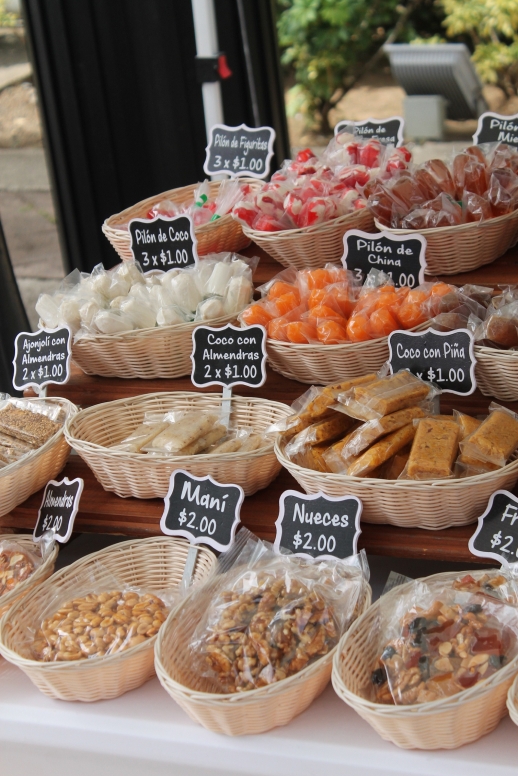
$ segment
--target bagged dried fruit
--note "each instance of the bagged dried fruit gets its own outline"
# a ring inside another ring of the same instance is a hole
[[[512,605],[485,590],[492,577],[503,577],[491,572],[483,575],[468,575],[456,581],[447,581],[432,578],[400,587],[382,598],[379,617],[370,636],[377,644],[377,658],[372,668],[370,687],[365,690],[369,699],[385,704],[410,705],[431,702],[458,694],[488,680],[504,667],[515,662],[518,656],[518,610],[516,606],[516,581],[510,578],[504,588],[507,594],[512,591]],[[476,585],[476,576],[484,577],[481,585]],[[497,579],[494,590],[503,584]]]
[[[196,674],[211,679],[214,692],[227,693],[243,692],[274,684],[297,673],[332,651],[341,635],[359,613],[365,599],[368,571],[364,553],[345,560],[310,561],[285,553],[277,555],[270,544],[260,541],[243,528],[238,534],[231,561],[223,560],[226,570],[192,596],[191,602],[202,609],[202,614],[189,643],[190,659]]]

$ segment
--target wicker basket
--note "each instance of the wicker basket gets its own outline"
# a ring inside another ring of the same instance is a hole
[[[58,545],[56,541],[53,548],[46,558],[31,576],[10,592],[0,597],[0,618],[17,602],[23,598],[36,586],[52,575],[58,553]],[[37,549],[31,536],[24,534],[7,534],[5,535],[0,535],[0,543],[5,540],[14,542],[20,546],[22,550],[34,553]]]
[[[462,526],[475,522],[485,509],[491,495],[497,490],[512,490],[518,479],[518,460],[514,460],[501,469],[484,474],[460,479],[421,481],[391,481],[366,477],[362,478],[339,474],[319,472],[301,467],[287,458],[276,440],[275,451],[280,462],[296,480],[306,493],[313,494],[322,491],[329,496],[340,497],[351,495],[358,497],[363,505],[362,522],[393,525],[407,528],[416,527],[431,530],[439,530],[454,526]]]
[[[518,401],[518,352],[501,350],[475,345],[474,349],[476,361],[475,373],[478,387],[483,394],[504,401]]]
[[[319,268],[330,262],[339,263],[344,251],[343,236],[350,229],[357,229],[369,232],[375,232],[373,217],[368,207],[345,215],[319,225],[271,233],[243,227],[243,234],[255,243],[285,267],[293,267],[299,270]]]
[[[48,481],[56,477],[65,465],[70,449],[64,437],[62,428],[37,450],[18,461],[0,469],[0,516],[7,514],[19,504],[26,500],[29,496],[44,487]],[[43,399],[33,398],[30,402],[43,402],[61,406],[66,410],[69,418],[77,412],[77,407],[66,399],[60,398],[47,398]]]
[[[258,734],[279,726],[288,724],[293,718],[304,711],[325,688],[330,679],[334,650],[298,673],[278,683],[242,693],[227,695],[216,693],[210,679],[198,675],[192,668],[188,646],[189,640],[205,609],[188,599],[169,615],[158,637],[155,649],[155,668],[162,686],[190,717],[211,731],[232,736]],[[359,611],[367,611],[371,601],[371,588],[366,584],[365,598]],[[211,590],[208,590],[205,605],[210,605]]]
[[[43,693],[55,699],[90,702],[117,697],[140,686],[154,674],[153,649],[156,636],[139,645],[103,658],[66,662],[41,663],[21,656],[27,628],[31,628],[40,615],[57,595],[74,597],[77,589],[77,577],[87,580],[96,567],[97,587],[102,586],[105,577],[108,589],[112,589],[114,577],[128,585],[142,588],[150,592],[158,592],[164,589],[173,589],[180,584],[190,544],[184,539],[168,537],[155,537],[124,542],[87,556],[55,574],[12,608],[8,616],[0,620],[0,652],[5,659],[19,667]],[[193,575],[194,583],[204,581],[215,571],[216,557],[209,549],[199,546]]]
[[[281,470],[272,445],[252,452],[211,455],[152,457],[143,454],[118,452],[109,449],[111,445],[117,444],[142,422],[146,412],[161,412],[191,410],[221,411],[222,394],[200,394],[192,392],[171,393],[157,393],[95,405],[80,412],[66,427],[66,437],[69,443],[87,463],[105,490],[113,491],[121,497],[152,498],[164,498],[167,494],[172,471],[182,468],[195,476],[211,475],[217,482],[239,484],[247,496],[268,486]],[[256,431],[263,431],[271,424],[290,414],[291,408],[283,404],[263,399],[233,396],[231,407],[231,421],[242,427],[251,427]]]
[[[72,359],[86,374],[129,379],[133,378],[146,379],[165,378],[172,379],[190,374],[192,369],[191,355],[192,351],[192,332],[201,322],[191,322],[137,330],[118,334],[85,336],[72,345]],[[235,314],[204,322],[204,325],[215,327],[226,325],[235,319]]]
[[[368,686],[378,647],[377,640],[371,636],[376,625],[381,603],[386,602],[387,596],[398,597],[413,585],[410,583],[396,588],[374,604],[352,626],[342,638],[334,657],[332,677],[333,686],[338,696],[372,726],[381,737],[403,748],[428,749],[452,749],[474,741],[492,731],[506,713],[506,701],[508,690],[518,670],[518,656],[488,679],[454,696],[436,701],[408,706],[393,706],[374,703],[361,697],[362,690]],[[425,581],[439,580],[452,581],[459,576],[457,571],[428,576]],[[470,572],[475,577],[485,572],[479,570]]]
[[[193,193],[199,187],[199,183],[170,190],[148,198],[117,214],[112,215],[104,221],[102,228],[103,232],[116,251],[123,260],[132,260],[133,256],[130,247],[130,234],[127,228],[121,227],[126,225],[132,218],[144,218],[152,206],[166,199],[179,205],[184,203],[193,201]],[[209,253],[230,252],[237,252],[250,244],[250,238],[244,235],[241,224],[234,219],[230,213],[212,222],[195,228],[198,255],[202,256]],[[213,181],[209,183],[211,199],[216,197],[222,181]],[[257,190],[263,183],[255,179],[239,179]]]
[[[507,700],[507,707],[511,718],[514,723],[518,726],[518,675],[514,681],[509,690]]]
[[[267,338],[266,346],[269,365],[276,371],[288,378],[304,383],[321,385],[339,382],[377,372],[389,358],[388,336],[363,342],[328,345],[319,343],[309,344],[296,344]],[[418,331],[429,326],[428,322],[408,330]]]
[[[518,210],[511,213],[484,221],[448,227],[442,227],[419,230],[419,234],[425,237],[427,244],[426,251],[427,275],[450,275],[467,272],[492,262],[503,254],[516,243],[518,236]],[[376,228],[397,235],[416,234],[416,230],[392,229],[375,220]]]

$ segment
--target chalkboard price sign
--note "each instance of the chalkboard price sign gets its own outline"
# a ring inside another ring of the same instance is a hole
[[[459,329],[449,332],[438,332],[430,328],[422,332],[394,331],[389,336],[389,363],[392,373],[406,369],[423,380],[435,383],[442,391],[459,395],[470,395],[476,389],[475,370],[475,360],[473,348],[473,334],[466,329]]]
[[[33,535],[34,542],[38,542],[46,531],[53,530],[55,539],[61,543],[67,542],[71,536],[76,515],[78,511],[80,499],[84,485],[83,479],[79,478],[71,480],[65,477],[62,481],[50,480],[45,487],[42,501]]]
[[[492,494],[485,513],[479,517],[477,529],[469,541],[469,548],[471,553],[479,557],[492,558],[506,565],[518,562],[518,498],[505,490],[499,490]]]
[[[269,173],[275,137],[275,131],[270,127],[250,128],[244,124],[234,127],[217,124],[211,127],[209,143],[206,149],[206,158],[203,169],[207,175],[215,175],[221,173],[234,177],[244,176],[258,178],[265,178]]]
[[[244,497],[244,491],[240,486],[233,484],[220,484],[209,475],[200,478],[180,469],[172,472],[168,494],[165,499],[165,508],[161,520],[161,530],[165,535],[182,536],[188,539],[194,544],[207,544],[219,551],[227,551],[232,544],[240,519],[240,510]]]
[[[513,146],[518,146],[518,114],[507,116],[490,112],[486,112],[479,117],[477,130],[473,137],[473,141],[475,145],[492,142],[501,142]]]
[[[361,533],[360,522],[362,502],[355,496],[337,497],[327,496],[322,492],[310,495],[288,489],[280,497],[279,516],[276,522],[276,537],[274,547],[278,553],[282,547],[301,557],[345,559],[356,553],[358,538]]]
[[[366,139],[375,138],[379,139],[382,145],[389,145],[400,146],[403,142],[403,138],[404,118],[395,116],[385,119],[369,119],[361,121],[351,121],[345,120],[338,122],[334,129],[334,134],[336,135],[348,127],[354,127],[354,134],[357,134]]]
[[[230,324],[220,328],[199,325],[192,333],[193,347],[191,358],[193,364],[191,378],[195,387],[203,387],[211,385],[219,385],[227,387],[240,384],[258,388],[266,381],[266,351],[265,347],[266,331],[263,326],[256,325],[242,329]]]
[[[426,248],[426,239],[421,235],[393,235],[384,231],[374,234],[363,232],[359,230],[350,230],[344,234],[344,253],[342,257],[343,268],[353,271],[357,279],[362,283],[371,269],[380,269],[392,278],[396,287],[405,286],[414,287],[424,282],[424,276],[426,268],[425,252]]]
[[[50,383],[65,384],[70,379],[71,331],[67,325],[56,329],[40,329],[35,332],[20,332],[15,339],[15,344],[13,385],[16,390],[23,390],[31,386],[38,391]]]
[[[157,216],[152,219],[144,219],[136,218],[131,220],[128,225],[131,239],[131,249],[135,260],[139,262],[144,270],[160,269],[165,271],[175,268],[183,269],[198,264],[197,244],[192,217],[187,215],[180,215],[175,217]]]

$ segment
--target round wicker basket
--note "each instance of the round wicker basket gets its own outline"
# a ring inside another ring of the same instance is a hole
[[[268,362],[273,369],[286,377],[304,383],[321,385],[339,382],[377,372],[389,358],[388,336],[362,342],[328,345],[319,343],[309,344],[296,344],[268,338],[266,343]],[[415,331],[428,327],[428,322],[408,330]]]
[[[313,494],[322,491],[329,496],[340,497],[351,495],[358,497],[363,505],[362,522],[392,525],[409,528],[414,527],[437,530],[474,523],[485,509],[491,494],[500,489],[512,490],[518,479],[518,460],[514,460],[500,469],[480,475],[457,479],[421,481],[389,480],[348,476],[344,474],[323,473],[301,467],[288,459],[278,441],[275,442],[275,452],[280,462],[296,480],[306,493]]]
[[[271,444],[252,452],[209,455],[154,457],[136,453],[128,453],[111,450],[110,446],[118,443],[143,422],[145,412],[158,412],[203,410],[220,411],[222,407],[222,394],[185,392],[157,393],[95,405],[80,412],[66,427],[66,437],[70,445],[87,463],[105,490],[113,491],[121,497],[152,498],[164,498],[167,494],[172,471],[181,468],[196,476],[211,475],[217,482],[239,484],[247,496],[268,486],[279,473],[281,468]],[[232,396],[230,422],[261,432],[273,423],[289,415],[292,410],[288,405],[263,399]]]
[[[114,577],[127,585],[142,588],[149,592],[158,592],[164,589],[174,589],[180,585],[190,543],[183,539],[167,537],[152,538],[123,542],[87,556],[58,572],[31,592],[24,599],[13,606],[9,614],[0,621],[0,654],[23,671],[41,692],[55,699],[90,702],[117,697],[140,686],[154,674],[153,650],[156,636],[137,646],[105,657],[68,662],[43,663],[22,656],[26,646],[27,632],[58,595],[62,601],[77,594],[78,579],[87,584],[95,572],[96,587],[102,586],[105,578],[108,589],[112,589]],[[208,548],[198,546],[195,568],[193,574],[194,584],[198,584],[210,577],[215,571],[216,557]]]
[[[476,366],[475,371],[477,386],[483,394],[504,401],[518,401],[518,352],[501,350],[475,345]]]
[[[243,227],[243,234],[255,243],[285,267],[293,267],[299,270],[319,268],[330,262],[339,263],[344,251],[343,236],[350,229],[357,229],[369,232],[375,232],[373,216],[367,207],[345,215],[319,225],[271,233]]]
[[[0,597],[0,618],[17,602],[23,598],[36,586],[52,575],[58,553],[58,543],[54,542],[54,547],[43,562],[30,577],[23,582],[19,584],[16,588]],[[20,546],[22,550],[34,553],[37,549],[31,536],[24,534],[8,534],[4,535],[0,535],[0,544],[4,541],[10,541],[14,542]]]
[[[127,222],[133,218],[143,218],[152,206],[166,199],[179,205],[184,203],[193,201],[193,193],[198,187],[199,183],[166,191],[148,198],[106,219],[102,227],[103,232],[116,251],[123,260],[132,260],[133,256],[130,247],[130,234],[126,226]],[[230,213],[214,221],[196,228],[195,233],[197,240],[197,250],[199,257],[209,253],[230,252],[237,252],[249,245],[250,239],[244,235],[241,225]],[[216,197],[222,181],[211,181],[209,185],[211,198]],[[241,179],[254,188],[259,188],[263,183],[255,179]]]
[[[66,463],[70,450],[69,446],[64,437],[63,427],[38,449],[16,462],[6,466],[0,470],[0,516],[8,513],[32,494],[44,487],[48,481],[56,477]],[[61,406],[66,411],[69,418],[77,412],[77,407],[68,400],[61,398],[47,398],[43,399],[33,398],[31,402],[43,402]]]
[[[206,608],[189,598],[173,611],[159,633],[155,648],[155,668],[162,686],[192,719],[211,731],[232,736],[258,734],[279,726],[288,724],[294,717],[303,712],[326,687],[330,679],[334,650],[298,673],[280,682],[250,691],[228,695],[216,693],[210,679],[201,676],[193,670],[188,645],[191,636]],[[364,612],[369,608],[371,600],[371,588],[366,584],[365,596],[359,611]],[[211,591],[207,590],[205,605],[209,607]]]
[[[515,679],[508,692],[507,703],[507,707],[511,718],[514,723],[518,726],[518,675]]]
[[[72,360],[87,374],[109,377],[149,379],[162,378],[172,379],[191,374],[192,332],[201,322],[191,322],[137,330],[118,334],[85,336],[72,345]],[[220,327],[235,320],[235,314],[204,322],[205,326]]]
[[[361,694],[369,684],[373,665],[377,656],[378,642],[372,636],[378,619],[381,604],[387,601],[387,596],[396,597],[403,595],[414,583],[409,583],[396,588],[372,605],[369,610],[358,619],[341,639],[333,660],[332,683],[338,696],[372,726],[381,737],[403,748],[426,749],[452,749],[474,741],[492,731],[506,713],[506,699],[509,688],[518,670],[518,656],[488,679],[456,695],[432,702],[407,706],[383,705],[366,700]],[[427,577],[424,581],[452,581],[458,577],[458,572],[448,572]],[[485,572],[478,570],[469,572],[475,577]]]
[[[518,238],[518,210],[511,213],[484,221],[446,227],[423,229],[418,232],[426,238],[426,251],[427,275],[450,275],[467,272],[494,261],[515,244]],[[377,228],[395,234],[415,234],[416,230],[394,229],[385,226],[376,220],[374,222]]]

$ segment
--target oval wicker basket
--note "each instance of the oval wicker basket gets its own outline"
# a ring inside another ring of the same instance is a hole
[[[140,686],[155,674],[153,650],[156,636],[135,647],[105,657],[68,662],[40,662],[22,656],[27,631],[58,595],[73,598],[76,594],[78,577],[87,582],[95,569],[96,587],[102,586],[105,578],[108,589],[112,589],[114,577],[129,586],[141,587],[150,593],[179,587],[190,545],[185,539],[169,537],[154,537],[123,542],[87,556],[58,572],[15,605],[0,622],[0,654],[23,671],[42,693],[56,699],[90,702],[117,697]],[[193,575],[195,585],[211,577],[216,567],[216,557],[209,549],[199,546]]]
[[[332,683],[338,696],[372,726],[380,736],[402,748],[427,749],[452,749],[474,741],[492,731],[506,713],[506,701],[508,690],[518,670],[518,656],[488,679],[456,695],[436,701],[408,706],[394,706],[375,703],[361,697],[362,690],[369,685],[372,668],[377,657],[378,644],[372,633],[376,626],[381,603],[386,602],[388,596],[399,597],[412,587],[412,582],[393,590],[373,604],[367,612],[358,618],[341,640],[333,660]],[[458,577],[459,572],[448,572],[424,578],[424,582],[435,580],[452,581]],[[475,577],[485,572],[480,570],[468,572]]]
[[[266,345],[268,361],[273,369],[288,378],[304,383],[324,385],[364,376],[378,371],[389,358],[388,336],[362,342],[328,345],[319,343],[309,344],[297,344],[267,338]],[[428,322],[408,330],[417,331],[427,327]]]
[[[148,198],[106,219],[101,229],[122,260],[132,260],[133,256],[130,247],[130,235],[127,228],[120,228],[133,218],[143,218],[152,206],[165,199],[170,200],[179,205],[183,203],[193,201],[193,193],[201,185],[198,183],[166,191]],[[237,252],[249,245],[250,239],[243,234],[242,226],[228,213],[215,221],[195,228],[198,255],[202,256],[211,253],[228,252]],[[209,185],[211,198],[216,197],[222,181],[211,181]],[[255,179],[240,178],[254,188],[259,188],[263,183]]]
[[[481,222],[474,222],[455,226],[424,229],[418,232],[426,238],[426,251],[427,275],[450,275],[467,272],[492,262],[499,257],[515,244],[518,238],[518,210],[511,213]],[[415,234],[417,230],[394,229],[384,226],[375,219],[376,228],[395,234]]]
[[[243,227],[243,234],[255,243],[285,267],[293,267],[299,270],[319,268],[330,262],[339,263],[344,252],[343,236],[350,229],[357,229],[369,232],[375,232],[373,216],[367,207],[318,225],[275,232],[265,232]]]
[[[306,493],[313,494],[322,491],[329,496],[340,497],[351,495],[358,497],[363,505],[362,522],[392,525],[409,528],[414,527],[437,530],[474,523],[485,509],[491,494],[500,489],[512,490],[518,479],[518,460],[514,460],[498,470],[484,474],[460,479],[420,481],[387,480],[319,472],[301,467],[287,459],[277,439],[274,450],[280,462],[296,480]]]
[[[105,490],[112,491],[121,497],[152,498],[164,498],[168,491],[171,473],[177,469],[185,469],[195,476],[211,475],[217,482],[239,484],[247,496],[268,486],[279,473],[281,468],[273,449],[273,444],[252,452],[209,455],[155,457],[142,454],[111,451],[110,446],[118,443],[143,422],[145,412],[156,412],[204,410],[220,411],[222,406],[222,394],[184,392],[150,394],[95,405],[80,412],[66,427],[66,438],[73,449],[83,458]],[[268,426],[293,412],[289,406],[264,399],[233,396],[231,402],[231,422],[263,432]]]
[[[66,463],[70,450],[69,446],[64,437],[64,432],[62,428],[41,447],[18,461],[8,465],[0,470],[0,516],[7,514],[19,504],[26,500],[29,496],[44,487],[48,481],[56,477]],[[77,407],[69,401],[63,398],[33,398],[31,402],[42,402],[59,405],[65,409],[69,418],[77,412]]]
[[[514,681],[509,690],[507,698],[507,707],[511,718],[514,723],[518,726],[518,674]]]
[[[294,717],[303,712],[326,687],[330,679],[333,655],[336,647],[329,653],[298,673],[280,682],[250,691],[227,695],[215,693],[210,679],[201,676],[193,670],[188,647],[189,640],[205,609],[189,598],[173,611],[159,633],[155,648],[155,669],[162,686],[191,718],[211,731],[232,736],[258,734],[279,726],[288,724]],[[360,612],[366,611],[370,605],[372,593],[370,586],[366,583],[364,600],[359,608]],[[210,605],[211,590],[207,591],[206,606]]]
[[[109,377],[149,379],[162,378],[172,379],[191,374],[192,332],[201,322],[181,323],[108,335],[103,334],[86,336],[72,345],[72,360],[87,374]],[[203,322],[205,326],[220,327],[235,320],[235,314]]]
[[[518,352],[501,350],[475,345],[474,349],[476,360],[475,374],[477,382],[477,386],[483,394],[504,401],[518,401]]]
[[[23,598],[36,586],[52,575],[58,553],[58,544],[56,541],[53,548],[49,553],[47,557],[35,571],[32,575],[14,589],[0,597],[0,618],[17,602]],[[34,553],[37,549],[31,535],[23,534],[6,534],[0,536],[0,544],[4,541],[12,541],[19,545],[21,549]]]

